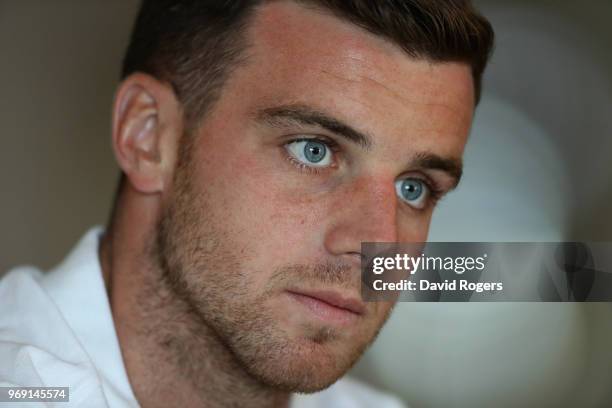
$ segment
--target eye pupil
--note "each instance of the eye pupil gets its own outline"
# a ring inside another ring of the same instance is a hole
[[[326,147],[322,143],[316,142],[307,142],[304,148],[304,155],[309,161],[313,163],[317,163],[321,161],[325,158],[326,152]]]
[[[421,195],[423,191],[423,187],[422,183],[417,180],[411,179],[407,179],[402,182],[401,189],[402,195],[404,199],[412,201],[418,199]]]

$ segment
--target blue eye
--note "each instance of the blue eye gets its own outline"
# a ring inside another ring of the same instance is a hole
[[[299,140],[288,143],[285,147],[292,157],[300,162],[308,166],[315,167],[325,167],[330,165],[332,161],[332,155],[331,150],[327,144],[318,140],[309,140]]]
[[[396,189],[396,193],[401,200],[418,209],[421,209],[425,207],[427,198],[429,194],[429,190],[427,185],[423,180],[416,178],[407,178],[396,181],[395,185]]]

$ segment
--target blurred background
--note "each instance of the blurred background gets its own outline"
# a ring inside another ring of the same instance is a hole
[[[497,48],[485,79],[485,89],[466,154],[465,178],[458,190],[443,201],[435,214],[430,241],[612,241],[612,55],[612,0],[477,0],[476,4],[492,22],[497,34]],[[118,175],[110,146],[111,105],[122,57],[138,2],[133,0],[0,0],[0,202],[0,273],[19,264],[32,264],[46,269],[58,263],[90,225],[106,223]],[[612,305],[607,303],[579,304],[529,303],[437,304],[401,303],[378,340],[353,371],[353,375],[399,395],[412,407],[612,407]]]

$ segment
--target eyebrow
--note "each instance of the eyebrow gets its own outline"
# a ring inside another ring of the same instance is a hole
[[[337,119],[324,113],[305,105],[297,104],[293,104],[263,109],[256,114],[257,119],[270,125],[276,127],[294,123],[305,125],[315,125],[325,129],[361,146],[365,150],[370,150],[374,143],[372,137],[364,133],[357,130]],[[413,168],[435,170],[442,171],[450,175],[454,179],[453,188],[457,186],[461,179],[463,171],[462,159],[443,157],[437,154],[430,152],[419,152],[413,156],[409,162],[409,167]]]
[[[452,189],[453,188],[457,187],[462,177],[463,171],[463,164],[461,159],[443,157],[433,153],[427,152],[422,152],[416,154],[411,161],[411,167],[415,167],[423,169],[439,170],[448,173],[454,180]]]
[[[332,117],[324,113],[303,105],[286,105],[277,107],[269,108],[263,110],[257,114],[258,119],[267,123],[273,126],[280,126],[288,122],[306,125],[316,125],[340,136],[352,142],[357,144],[366,150],[370,150],[373,144],[371,137]]]

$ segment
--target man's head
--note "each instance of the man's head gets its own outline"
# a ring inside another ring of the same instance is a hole
[[[135,72],[146,72],[172,85],[191,119],[202,118],[208,107],[216,98],[222,85],[238,62],[247,57],[245,51],[252,40],[246,30],[255,12],[263,6],[283,0],[144,0],[132,36],[124,61],[122,72],[123,79]],[[480,98],[481,80],[492,47],[493,33],[489,23],[472,8],[469,0],[386,0],[382,1],[360,0],[293,0],[305,7],[314,8],[359,26],[401,48],[410,56],[434,62],[464,62],[472,68],[476,99]]]
[[[460,178],[462,157],[492,40],[490,25],[463,0],[303,0],[243,1],[153,0],[144,2],[125,61],[123,82],[117,94],[113,134],[115,153],[126,178],[116,218],[151,235],[146,254],[176,297],[188,304],[198,320],[227,347],[244,370],[264,384],[291,391],[313,391],[326,387],[346,372],[376,335],[391,310],[391,303],[361,303],[359,281],[361,241],[425,241],[435,201],[454,187]],[[122,207],[131,209],[130,215],[120,215]]]

